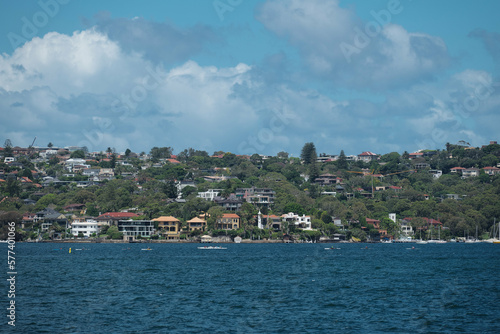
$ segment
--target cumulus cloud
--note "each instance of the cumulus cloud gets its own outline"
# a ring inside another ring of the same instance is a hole
[[[104,92],[117,93],[130,85],[130,81],[145,69],[146,63],[139,55],[124,53],[116,42],[111,41],[104,35],[94,30],[76,31],[70,36],[53,32],[47,34],[42,38],[37,37],[15,50],[14,54],[0,56],[0,73],[2,77],[0,87],[8,91],[22,91],[41,86],[47,86],[58,95],[67,97],[73,94],[78,94],[83,91],[97,94]]]
[[[205,66],[190,60],[171,67],[151,61],[145,53],[128,50],[120,43],[97,29],[89,29],[68,35],[53,33],[31,40],[10,55],[0,55],[0,109],[2,113],[0,132],[16,145],[27,146],[36,135],[41,146],[52,141],[56,145],[84,145],[93,151],[113,147],[122,152],[127,148],[137,151],[147,151],[154,146],[171,146],[177,151],[190,147],[211,152],[220,149],[242,154],[275,154],[280,151],[297,152],[305,142],[315,142],[319,152],[338,153],[342,149],[351,154],[360,153],[360,148],[382,153],[423,148],[420,144],[430,139],[434,148],[442,148],[446,140],[476,132],[475,126],[489,126],[492,134],[498,119],[499,94],[491,76],[486,72],[467,70],[439,83],[422,83],[386,96],[382,102],[372,102],[361,99],[335,99],[314,89],[302,88],[286,76],[268,71],[268,65],[287,70],[285,54],[272,55],[260,65],[239,64],[225,67]],[[386,48],[386,53],[397,52],[406,60],[414,49],[428,50],[425,41],[430,40],[432,45],[439,43],[426,35],[417,42],[398,26],[387,26],[387,35],[399,45],[408,45],[404,50]],[[467,96],[477,97],[480,106],[457,120],[457,106],[468,101]],[[408,64],[401,59],[391,63],[403,72],[409,73]],[[396,74],[379,73],[380,80]],[[298,15],[306,22],[308,15],[299,11]],[[311,2],[320,7],[307,9],[321,10],[321,2]],[[378,74],[375,67],[369,73]],[[419,68],[430,66],[423,62]],[[303,3],[291,2],[295,7]],[[328,60],[332,67],[337,63]],[[470,142],[481,139],[475,136]],[[275,1],[270,4],[284,5]],[[273,15],[282,15],[277,10]]]
[[[401,4],[398,8],[384,8],[372,11],[373,20],[364,22],[356,16],[353,10],[340,7],[338,0],[315,0],[307,1],[270,0],[262,5],[258,11],[257,17],[265,27],[277,35],[286,39],[299,50],[308,68],[320,78],[359,89],[367,88],[376,90],[399,87],[420,81],[432,79],[436,73],[445,68],[449,62],[449,57],[445,43],[440,38],[421,33],[410,33],[401,26],[391,23],[391,18],[404,10]]]

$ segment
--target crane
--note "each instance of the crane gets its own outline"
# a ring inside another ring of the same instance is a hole
[[[371,176],[372,186],[372,199],[374,196],[374,187],[373,180],[375,169],[372,170],[372,171],[368,173],[367,172],[349,171],[346,172],[350,173],[355,173],[362,174],[366,176],[370,175]],[[379,175],[386,176],[392,175],[409,172],[414,172],[417,170],[405,170],[407,171],[402,171],[391,173],[385,174],[381,174]]]
[[[28,148],[28,149],[27,153],[30,158],[31,158],[31,157],[33,150],[33,146],[37,138],[35,135],[33,142],[32,143]]]

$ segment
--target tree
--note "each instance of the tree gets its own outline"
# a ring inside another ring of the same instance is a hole
[[[70,158],[77,158],[84,159],[85,157],[85,152],[82,150],[76,150],[71,153]]]
[[[280,159],[288,159],[289,154],[286,152],[282,151],[278,153],[277,156]]]
[[[170,147],[153,147],[150,152],[150,154],[153,160],[163,159],[167,159],[170,158],[173,152],[173,149]]]
[[[310,142],[304,145],[301,152],[301,158],[304,163],[304,164],[308,165],[317,161],[317,155],[314,143]]]
[[[53,147],[53,143],[51,142],[50,141],[47,145],[48,148],[52,148]]]
[[[344,150],[341,150],[339,157],[337,161],[337,165],[338,169],[348,169],[348,163],[345,155]]]
[[[131,151],[128,147],[125,152],[125,157],[127,157],[128,158],[132,152]]]
[[[123,233],[121,232],[119,232],[118,227],[113,225],[114,226],[110,226],[107,230],[108,239],[122,239],[123,237]]]

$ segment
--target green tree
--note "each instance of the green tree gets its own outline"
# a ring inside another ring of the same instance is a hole
[[[301,156],[300,156],[304,164],[308,165],[312,163],[315,163],[317,159],[317,155],[316,150],[314,143],[310,142],[304,145],[301,152]]]
[[[340,154],[337,160],[337,165],[338,169],[348,169],[348,163],[345,155],[344,150],[341,150]]]
[[[85,152],[82,150],[76,150],[71,153],[70,158],[74,158],[85,159]]]

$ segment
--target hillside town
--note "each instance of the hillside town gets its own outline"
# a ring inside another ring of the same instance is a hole
[[[34,242],[63,240],[145,242],[328,242],[365,241],[374,242],[455,240],[468,242],[493,239],[499,235],[495,222],[500,215],[500,146],[494,141],[481,147],[471,147],[467,143],[447,144],[445,149],[381,154],[366,151],[355,155],[317,153],[313,143],[305,143],[300,158],[291,157],[287,152],[279,152],[275,157],[256,154],[251,156],[219,151],[211,154],[189,148],[174,155],[171,147],[153,147],[149,153],[117,152],[112,148],[99,152],[90,152],[84,147],[56,147],[50,143],[45,147],[14,147],[8,139],[0,151],[0,217],[4,234],[7,221],[17,222],[17,240]]]

